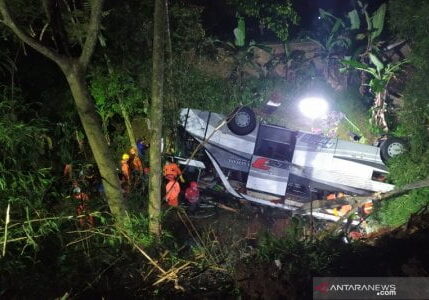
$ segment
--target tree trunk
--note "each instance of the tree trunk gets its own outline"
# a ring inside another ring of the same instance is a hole
[[[85,81],[84,74],[80,69],[77,62],[69,64],[67,69],[61,66],[65,75],[73,96],[79,116],[86,134],[93,154],[101,175],[105,192],[109,207],[113,215],[117,218],[119,222],[125,217],[126,207],[122,193],[118,176],[116,172],[116,167],[112,159],[109,148],[107,146],[101,127],[101,123],[90,96],[87,85]]]
[[[168,127],[166,129],[163,136],[166,136],[165,144],[165,148],[168,153],[176,151],[175,147],[177,135],[177,131],[175,125],[177,120],[176,116],[178,112],[178,106],[177,99],[174,95],[172,89],[173,69],[173,53],[171,39],[170,25],[169,14],[168,1],[166,0],[165,23],[165,45],[167,64],[167,75],[165,79],[166,84],[166,88],[164,88],[164,95],[166,92],[167,95],[164,100],[164,108],[166,112],[164,119],[164,123],[166,123]]]
[[[387,95],[387,91],[382,91],[384,92],[378,92],[375,94],[374,105],[372,109],[372,116],[374,124],[380,128],[385,132],[388,132],[389,128],[387,123],[385,114],[386,110],[386,102],[385,102]]]
[[[88,21],[85,41],[82,45],[82,50],[80,56],[76,58],[59,54],[30,36],[16,24],[13,17],[11,16],[5,0],[0,0],[0,13],[2,17],[1,23],[9,27],[11,31],[15,33],[18,38],[49,59],[56,63],[61,69],[66,77],[72,93],[76,106],[79,115],[102,178],[106,196],[111,212],[116,219],[117,224],[121,225],[123,219],[126,215],[126,206],[121,191],[119,179],[116,173],[116,168],[108,147],[104,138],[100,120],[92,100],[89,93],[88,86],[85,80],[85,73],[94,51],[101,22],[104,0],[94,0],[90,1],[91,13]],[[68,43],[66,39],[61,42]]]
[[[122,115],[126,128],[127,133],[130,141],[130,146],[135,148],[137,149],[136,139],[134,133],[130,119],[127,111],[123,104],[123,100],[120,98],[118,99]]]
[[[149,216],[150,220],[149,227],[150,232],[158,236],[161,232],[160,222],[161,202],[161,184],[162,180],[161,151],[162,126],[163,112],[163,91],[164,69],[164,46],[165,18],[166,4],[165,0],[155,0],[154,23],[153,59],[152,90],[150,118],[150,164],[151,168],[149,184]]]

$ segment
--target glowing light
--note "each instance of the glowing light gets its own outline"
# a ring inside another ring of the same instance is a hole
[[[325,99],[318,97],[308,97],[303,99],[302,99],[299,104],[299,108],[303,115],[309,118],[313,119],[322,118],[326,116],[329,108],[327,101]]]

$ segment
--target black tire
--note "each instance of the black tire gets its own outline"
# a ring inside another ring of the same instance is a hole
[[[228,123],[228,127],[234,134],[241,135],[246,135],[250,133],[255,129],[256,125],[256,118],[255,114],[251,108],[245,107],[236,108],[230,116],[231,118]]]
[[[407,148],[407,143],[405,140],[398,138],[391,137],[384,140],[380,146],[380,149],[381,157],[384,163],[386,163],[392,158],[405,152]]]

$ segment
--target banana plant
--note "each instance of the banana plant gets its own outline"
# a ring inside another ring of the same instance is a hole
[[[325,26],[320,27],[324,29],[322,33],[307,37],[307,39],[317,44],[320,48],[318,55],[323,60],[323,74],[327,82],[336,90],[340,90],[344,89],[347,83],[347,78],[338,72],[340,61],[351,47],[352,41],[350,37],[350,26],[341,18],[337,17],[330,13],[322,9],[319,9],[319,20],[321,20]]]
[[[330,31],[325,39],[320,40],[308,38],[318,44],[323,50],[322,55],[328,57],[332,54],[337,50],[341,50],[340,51],[348,49],[351,45],[351,40],[348,34],[349,29],[345,22],[341,19],[322,9],[319,9],[320,19],[325,21],[331,24]]]
[[[371,121],[377,126],[386,132],[389,130],[385,114],[387,110],[387,105],[386,101],[387,95],[387,91],[390,80],[400,71],[403,64],[407,63],[407,59],[396,63],[383,63],[374,53],[368,53],[370,64],[365,64],[356,60],[348,59],[342,61],[342,63],[345,67],[340,70],[344,71],[351,67],[351,68],[368,73],[371,77],[368,84],[367,84],[374,95],[374,103],[371,109],[372,111],[372,116]]]
[[[233,31],[235,38],[235,45],[238,47],[244,47],[245,45],[245,36],[246,38],[245,29],[245,22],[243,17],[238,17],[237,28],[236,27]]]
[[[243,17],[237,16],[237,27],[233,31],[235,38],[234,43],[230,42],[222,43],[221,45],[224,49],[230,53],[234,61],[230,78],[238,82],[239,86],[241,83],[245,67],[250,66],[258,72],[259,76],[263,77],[267,75],[268,71],[261,66],[253,62],[255,51],[258,48],[271,53],[272,49],[266,46],[260,44],[256,44],[253,40],[246,44],[246,29],[245,22]]]
[[[386,4],[382,4],[374,13],[370,14],[367,10],[367,4],[363,5],[361,1],[357,1],[361,9],[361,12],[365,19],[366,23],[366,30],[363,32],[358,34],[356,37],[358,40],[362,40],[367,39],[367,47],[366,51],[369,53],[375,51],[373,50],[378,50],[377,41],[381,34],[384,28],[385,21],[386,9],[387,8]]]

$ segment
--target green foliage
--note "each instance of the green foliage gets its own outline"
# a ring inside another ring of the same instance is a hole
[[[206,73],[183,61],[177,61],[173,73],[173,90],[175,91],[174,96],[178,99],[180,107],[189,107],[220,112],[229,112],[233,109],[235,104],[231,101],[232,91],[231,86],[223,79]]]
[[[124,223],[124,229],[126,233],[131,238],[132,242],[144,248],[153,246],[156,241],[156,237],[149,233],[149,219],[146,215],[139,213],[135,214],[129,215]],[[118,237],[120,239],[120,232]]]
[[[121,114],[121,110],[119,102],[121,100],[125,108],[131,115],[142,114],[147,114],[148,106],[148,99],[142,92],[141,88],[132,76],[125,72],[116,70],[110,74],[105,70],[101,68],[99,68],[92,73],[90,87],[91,93],[95,100],[98,110],[103,113]]]
[[[335,248],[333,246],[337,243],[337,247],[341,243],[338,238],[329,237],[318,240],[303,235],[303,228],[304,224],[298,219],[292,219],[291,223],[287,229],[285,236],[278,238],[268,235],[263,236],[258,245],[257,254],[262,261],[267,262],[271,262],[275,260],[279,260],[286,270],[288,276],[295,276],[308,273],[317,274],[327,274],[333,262],[340,254],[341,249],[339,247]]]
[[[360,20],[359,15],[357,11],[358,10],[353,10],[349,12],[348,13],[348,17],[350,21],[351,24],[350,29],[353,30],[358,30],[360,27]]]
[[[429,68],[429,61],[428,57],[429,49],[429,37],[428,33],[429,19],[427,12],[429,9],[429,2],[424,0],[416,0],[412,1],[400,0],[396,0],[389,3],[389,22],[390,28],[402,38],[410,41],[412,47],[411,60],[415,68],[419,69],[422,72],[427,72]]]
[[[76,126],[72,120],[64,120],[66,121],[57,123],[53,132],[56,138],[55,145],[55,150],[60,162],[65,164],[71,162],[79,156],[79,140],[84,141],[85,137],[81,130],[79,126]]]
[[[421,210],[429,205],[429,189],[425,188],[427,189],[415,190],[405,195],[392,199],[380,202],[375,208],[375,212],[370,218],[370,222],[373,220],[382,225],[395,228],[404,224],[407,223],[410,218],[410,216],[421,211]]]
[[[399,133],[403,136],[407,136],[409,143],[409,148],[407,152],[400,156],[393,159],[389,164],[389,177],[395,184],[400,186],[424,179],[429,176],[429,137],[427,127],[428,113],[427,104],[427,94],[429,91],[426,81],[427,76],[419,71],[408,81],[404,96],[404,104],[403,111],[399,114],[401,125]],[[383,225],[392,226],[398,226],[407,222],[411,215],[429,204],[429,191],[427,188],[421,190],[413,191],[403,196],[382,202],[376,213],[376,221]]]
[[[90,14],[90,6],[89,1],[84,0],[79,3],[67,1],[63,1],[52,5],[42,5],[46,3],[19,1],[8,1],[8,5],[11,11],[11,15],[15,17],[18,24],[25,24],[25,28],[29,28],[28,34],[41,41],[55,40],[58,36],[58,32],[62,30],[67,39],[63,41],[63,45],[55,45],[63,51],[63,46],[69,43],[72,45],[82,45],[85,38],[86,31]],[[59,25],[57,21],[52,21],[54,15],[60,13],[64,25]],[[51,26],[45,26],[50,23]]]
[[[340,138],[346,140],[350,139],[349,132],[353,132],[357,134],[362,135],[360,142],[365,143],[371,143],[375,138],[373,134],[371,125],[368,121],[368,107],[363,98],[357,91],[351,90],[350,89],[343,92],[337,93],[333,93],[332,98],[335,99],[334,109],[337,111],[343,112],[345,115],[359,130],[355,128],[348,122],[344,119],[340,124],[337,133]]]
[[[349,29],[346,24],[342,19],[337,17],[322,9],[319,9],[319,14],[321,19],[325,24],[326,32],[319,32],[315,34],[313,38],[309,38],[314,41],[320,45],[324,51],[323,56],[328,58],[333,52],[340,53],[345,53],[351,45],[351,40],[349,36]]]
[[[393,159],[389,164],[389,177],[396,185],[400,186],[429,177],[429,137],[428,132],[429,108],[428,101],[429,87],[427,83],[427,75],[429,71],[429,38],[428,34],[429,20],[427,13],[429,2],[422,0],[413,1],[397,0],[389,3],[389,27],[402,38],[409,40],[412,45],[412,51],[409,60],[415,71],[408,77],[402,99],[404,103],[399,116],[400,126],[396,131],[396,135],[406,137],[409,142],[409,148],[407,152],[400,156]],[[375,213],[374,220],[383,225],[395,227],[406,223],[412,214],[417,212],[423,207],[428,205],[429,190],[427,189],[416,190],[400,197],[381,202]]]
[[[235,37],[235,42],[234,42],[237,47],[243,47],[245,44],[246,31],[245,22],[243,17],[239,17],[237,23],[237,28],[235,28],[233,32]]]
[[[400,119],[402,126],[402,133],[409,137],[410,143],[409,159],[417,163],[428,154],[428,141],[429,139],[427,130],[429,118],[429,107],[428,102],[429,87],[427,84],[427,76],[429,69],[429,58],[427,55],[429,48],[429,38],[427,34],[427,29],[429,25],[429,19],[427,15],[424,11],[428,8],[429,3],[425,1],[413,1],[412,3],[399,0],[392,2],[392,6],[389,11],[390,15],[390,24],[393,30],[397,30],[399,35],[410,39],[413,49],[410,59],[410,63],[415,67],[415,71],[406,83],[406,87],[403,93],[404,106],[400,115]],[[398,16],[398,8],[405,11]],[[412,179],[418,179],[418,177]]]
[[[101,118],[103,130],[107,138],[110,140],[108,126],[114,117],[119,116],[124,119],[126,115],[129,119],[136,115],[145,116],[148,114],[149,100],[148,92],[137,84],[137,80],[127,73],[123,71],[114,70],[111,73],[102,68],[97,68],[92,73],[90,85],[90,91],[95,101],[96,105],[97,111]]]
[[[2,216],[8,203],[12,204],[14,208],[13,212],[19,214],[15,209],[20,206],[19,210],[27,206],[37,209],[42,207],[42,199],[45,192],[52,181],[49,176],[49,168],[44,167],[40,162],[43,156],[52,146],[52,141],[48,135],[48,131],[43,123],[35,120],[28,122],[19,120],[20,114],[26,108],[17,102],[11,102],[4,98],[0,103],[0,144],[2,148],[0,155],[0,212]]]
[[[372,75],[369,85],[371,89],[375,94],[385,92],[390,81],[397,73],[401,71],[401,66],[408,62],[405,60],[395,63],[390,63],[384,64],[374,53],[369,53],[369,56],[371,63],[373,66],[365,64],[355,60],[343,60],[342,63],[346,66],[348,66],[358,70],[363,71]]]
[[[347,55],[352,56],[349,52],[353,49],[359,48],[357,44],[357,41],[354,36],[358,32],[362,31],[360,17],[361,19],[360,11],[355,9],[349,12],[348,13],[347,18],[338,17],[320,8],[319,13],[320,24],[318,24],[317,28],[308,33],[307,38],[318,44],[322,49],[321,57],[326,58],[334,58],[336,59],[341,58]]]
[[[384,22],[386,13],[386,9],[387,5],[386,4],[382,4],[374,13],[370,18],[370,22],[368,22],[368,32],[370,32],[371,40],[373,40],[379,36],[383,30],[384,26]]]
[[[421,180],[429,176],[429,155],[425,153],[417,159],[413,159],[412,155],[408,154],[403,155],[396,157],[389,162],[389,170],[390,172],[389,177],[396,185],[401,186],[411,183],[417,180]]]
[[[290,25],[298,25],[299,17],[293,8],[291,1],[287,0],[277,0],[273,1],[261,0],[229,0],[229,3],[236,7],[240,15],[256,18],[262,25],[273,31],[282,42],[287,42],[289,35],[289,29]]]
[[[266,100],[271,92],[272,92],[275,85],[275,81],[271,78],[247,78],[246,80],[242,81],[240,86],[236,85],[232,86],[233,93],[231,97],[231,102],[235,107],[241,104],[247,106],[251,107],[256,108],[260,107]]]
[[[367,44],[366,51],[371,51],[378,50],[378,46],[377,41],[381,35],[384,28],[387,5],[385,4],[380,5],[372,14],[368,11],[368,4],[364,4],[360,1],[358,1],[359,7],[359,11],[355,9],[349,13],[350,20],[353,27],[356,27],[357,23],[355,22],[357,21],[356,16],[358,12],[362,15],[365,20],[366,28],[354,28],[354,29],[358,30],[356,37],[357,40],[362,40],[366,39]]]
[[[170,14],[170,26],[173,48],[174,51],[181,52],[193,49],[203,41],[205,37],[205,32],[201,22],[201,15],[203,8],[196,6],[186,5],[185,2],[179,1],[171,5]]]
[[[57,223],[52,220],[48,211],[46,198],[51,197],[62,197],[54,192],[51,188],[56,179],[52,174],[47,159],[54,143],[49,135],[48,127],[46,123],[40,120],[27,121],[26,116],[33,113],[30,107],[23,104],[23,100],[18,90],[14,91],[16,101],[10,101],[2,86],[3,90],[0,94],[0,142],[1,148],[0,161],[0,244],[5,252],[5,257],[0,260],[0,267],[2,273],[24,269],[31,257],[40,247],[39,241],[57,232],[58,228]],[[11,210],[6,210],[9,204]],[[10,218],[10,223],[5,222]],[[6,225],[8,229],[6,235]],[[4,283],[0,282],[0,287]]]
[[[194,66],[182,61],[176,61],[176,65],[173,76],[173,85],[174,95],[179,101],[179,107],[188,107],[228,114],[236,107],[241,104],[253,107],[257,107],[265,100],[268,93],[273,86],[273,80],[268,78],[263,79],[253,78],[248,78],[241,80],[240,84],[231,80],[224,79],[213,75],[210,75]]]
[[[367,11],[367,6],[358,1],[360,9],[354,9],[348,12],[347,18],[340,18],[322,9],[319,9],[319,17],[322,22],[318,28],[310,33],[309,38],[317,43],[322,47],[323,51],[322,55],[328,57],[332,54],[339,56],[350,56],[357,57],[361,55],[366,56],[368,51],[378,51],[378,47],[377,40],[381,34],[384,27],[384,23],[386,8],[385,4],[381,5],[376,11],[371,14]],[[361,41],[366,41],[367,45],[363,46]],[[356,53],[348,53],[353,49]],[[366,23],[361,22],[361,19],[365,19]]]

